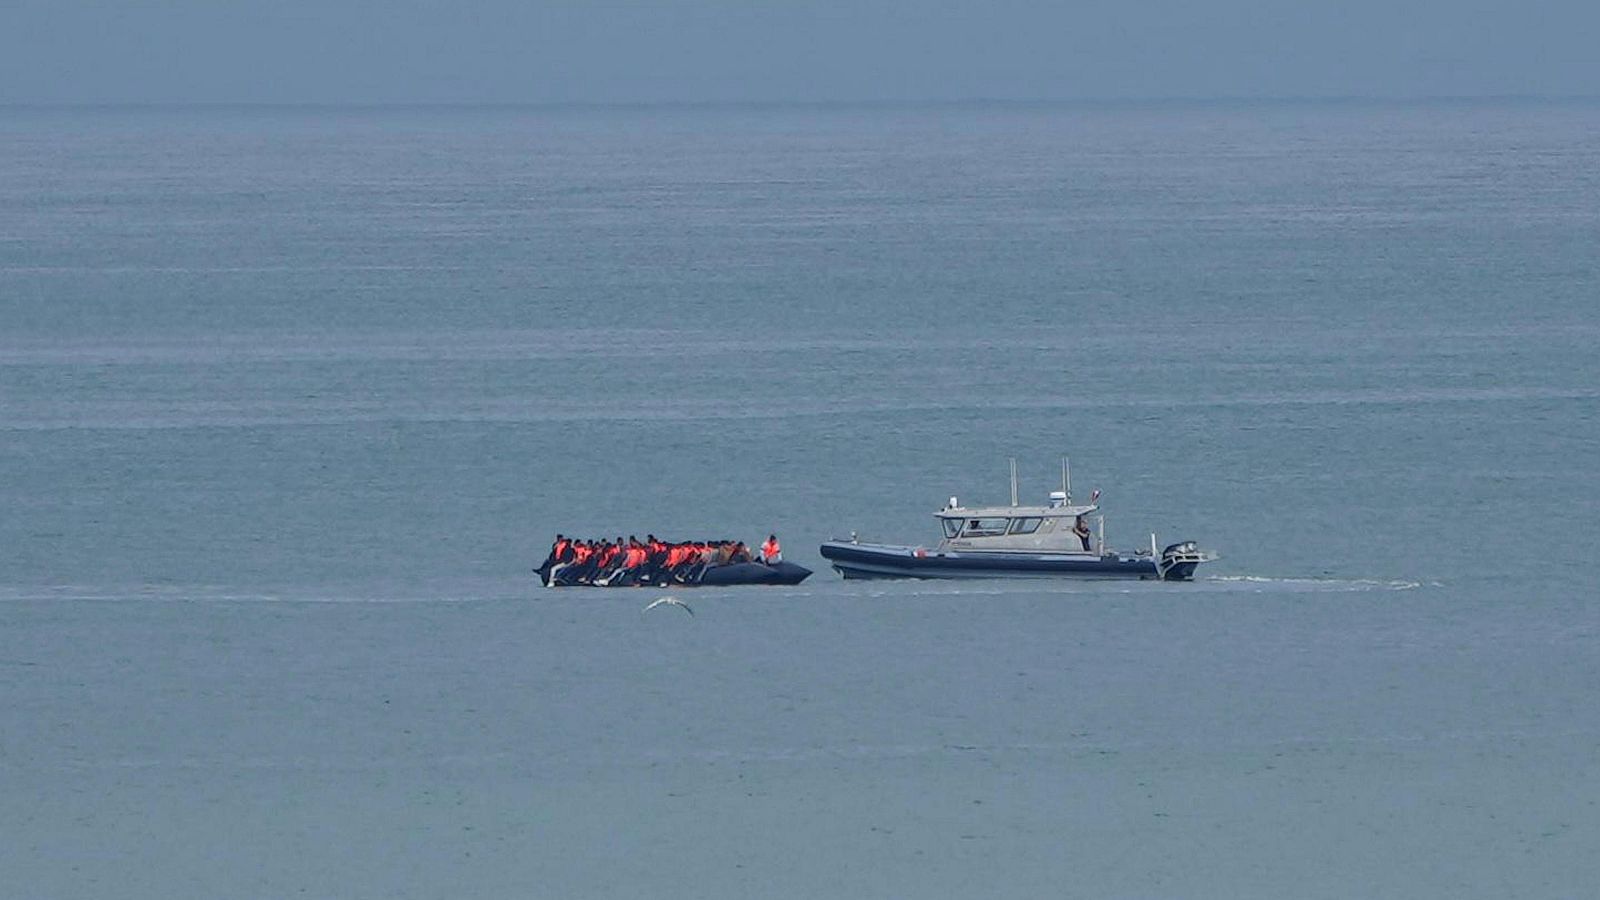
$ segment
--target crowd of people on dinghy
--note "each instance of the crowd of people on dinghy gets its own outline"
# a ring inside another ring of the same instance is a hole
[[[708,570],[744,564],[755,564],[777,569],[784,566],[780,545],[774,533],[754,552],[742,541],[718,540],[673,542],[661,540],[650,534],[642,541],[633,535],[625,540],[571,538],[558,534],[543,565],[536,570],[549,587],[577,585],[608,586],[685,585],[702,583]],[[757,569],[755,580],[765,580]]]

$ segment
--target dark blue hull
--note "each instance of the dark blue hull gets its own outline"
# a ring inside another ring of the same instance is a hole
[[[1058,577],[1158,579],[1162,576],[1156,561],[1148,556],[982,552],[940,552],[919,548],[846,542],[827,542],[820,547],[821,553],[845,579],[882,578],[989,578],[1006,577],[1039,578]],[[1193,575],[1195,564],[1185,563],[1171,568],[1166,574],[1166,580],[1186,580]]]
[[[756,584],[795,585],[800,583],[811,574],[811,570],[793,563],[781,562],[769,565],[764,563],[751,562],[733,564],[706,569],[697,583],[701,585],[741,585]]]

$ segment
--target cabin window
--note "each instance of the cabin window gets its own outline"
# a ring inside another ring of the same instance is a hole
[[[987,517],[985,518],[975,518],[966,520],[966,525],[961,536],[970,537],[1001,535],[1005,533],[1010,520],[1005,517]]]
[[[1023,535],[1036,533],[1044,519],[1036,517],[1021,517],[1013,520],[1009,529],[1009,534],[1019,534]]]
[[[961,530],[962,520],[958,518],[943,518],[942,522],[944,533],[947,538],[954,538],[958,536]]]

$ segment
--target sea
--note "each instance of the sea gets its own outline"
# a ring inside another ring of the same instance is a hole
[[[1513,100],[483,107],[4,107],[0,123],[0,895],[19,898],[1583,898],[1600,882],[1600,102]],[[830,536],[933,545],[943,503],[1007,503],[1012,458],[1024,503],[1057,489],[1068,457],[1076,499],[1098,489],[1112,547],[1191,539],[1220,555],[1189,584],[1118,581],[843,581],[817,553]],[[781,540],[786,558],[816,571],[799,587],[684,590],[646,613],[663,589],[542,589],[532,575],[556,535]]]

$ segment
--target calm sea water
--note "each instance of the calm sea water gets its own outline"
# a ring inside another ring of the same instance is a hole
[[[1594,562],[1600,555],[1600,107],[1591,104],[690,108],[499,110],[6,110],[0,113],[0,870],[15,897],[747,897],[1581,897],[1600,883],[1600,612]],[[943,500],[1003,501],[1009,456],[1019,458],[1024,496],[1043,497],[1070,453],[1078,493],[1101,487],[1113,545],[1192,537],[1224,555],[1192,585],[843,583],[815,547],[832,534],[930,543]],[[693,616],[641,608],[656,592],[540,591],[529,576],[554,532],[758,538],[773,530],[816,576],[797,589],[696,591]]]

